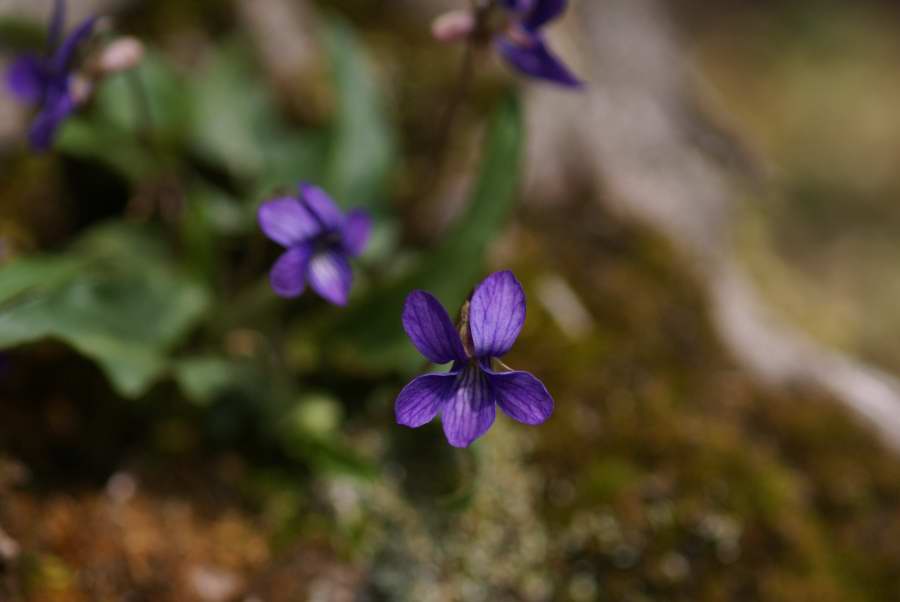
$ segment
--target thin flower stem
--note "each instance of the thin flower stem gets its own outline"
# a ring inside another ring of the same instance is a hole
[[[470,40],[465,43],[464,53],[451,98],[444,111],[440,120],[436,142],[436,150],[433,161],[431,184],[428,188],[432,188],[440,171],[441,166],[449,150],[453,132],[453,127],[458,117],[462,106],[469,92],[474,74],[475,52],[475,43]]]

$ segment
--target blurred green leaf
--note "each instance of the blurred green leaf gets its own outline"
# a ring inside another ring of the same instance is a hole
[[[182,142],[189,118],[189,102],[181,80],[161,54],[150,51],[135,71],[118,75],[103,82],[96,91],[92,110],[66,121],[55,146],[66,154],[97,160],[120,172],[133,182],[140,181],[163,169],[167,151]]]
[[[18,290],[18,294],[0,307],[0,347],[10,347],[48,338],[58,338],[98,362],[120,394],[132,397],[140,396],[166,369],[168,353],[207,310],[209,299],[206,291],[175,268],[159,240],[141,228],[119,224],[100,227],[90,232],[74,246],[68,255],[16,261],[0,270],[0,290]],[[24,286],[42,274],[55,276],[40,286]]]
[[[459,306],[482,275],[484,255],[489,245],[503,228],[516,201],[523,139],[521,109],[515,97],[503,102],[493,117],[481,170],[466,212],[441,245],[421,260],[409,275],[392,285],[374,293],[349,310],[334,332],[333,348],[337,348],[343,359],[370,369],[412,371],[424,361],[406,338],[400,323],[400,315],[405,298],[412,289],[425,289],[436,295],[452,311]]]
[[[294,186],[300,179],[311,179],[323,170],[326,137],[317,130],[298,131],[290,127],[281,116],[277,105],[253,60],[251,51],[237,39],[221,46],[188,91],[192,99],[193,107],[190,134],[193,148],[204,158],[233,176],[243,179],[260,178],[264,190],[253,191],[263,194],[282,186]]]
[[[252,389],[262,378],[260,373],[246,362],[240,362],[217,356],[199,356],[178,359],[174,364],[173,374],[182,391],[189,399],[205,405],[214,401],[217,396],[234,391],[247,391]]]
[[[274,136],[278,128],[275,106],[253,65],[251,54],[239,43],[233,41],[220,47],[188,91],[193,100],[191,134],[194,147],[206,158],[223,167],[229,172],[245,177],[257,174],[263,169],[265,158],[265,142]]]
[[[330,55],[337,98],[337,108],[327,176],[325,186],[336,199],[353,206],[366,206],[377,212],[384,203],[385,183],[397,155],[394,135],[384,108],[384,103],[372,62],[349,25],[339,19],[332,19],[327,30],[326,43]]]
[[[137,69],[110,78],[102,83],[97,91],[95,101],[97,117],[104,123],[120,131],[132,134],[142,132],[152,134],[158,142],[173,144],[182,139],[190,118],[190,97],[185,94],[185,83],[161,53],[149,50]]]
[[[77,116],[66,121],[55,144],[56,148],[61,152],[72,156],[96,160],[111,168],[133,182],[138,182],[145,179],[158,168],[151,152],[133,135],[87,117]]]

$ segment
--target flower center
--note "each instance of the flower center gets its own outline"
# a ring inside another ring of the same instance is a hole
[[[457,328],[466,354],[470,361],[475,362],[476,358],[474,348],[474,344],[469,326],[469,319],[470,301],[466,300],[461,308],[457,324]]]

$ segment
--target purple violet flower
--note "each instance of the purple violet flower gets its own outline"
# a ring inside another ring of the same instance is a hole
[[[357,256],[363,251],[368,241],[371,229],[371,219],[368,213],[361,209],[352,210],[345,215],[321,188],[302,183],[299,188],[299,196],[279,198],[266,202],[259,208],[258,217],[261,228],[270,239],[287,248],[273,266],[270,276],[272,288],[278,295],[288,298],[300,296],[303,292],[307,281],[318,294],[332,304],[343,306],[348,301],[353,275],[348,259]]]
[[[431,421],[440,413],[445,434],[449,443],[456,447],[466,447],[489,430],[495,419],[495,404],[510,417],[525,424],[537,425],[546,421],[553,412],[554,402],[543,383],[530,373],[519,371],[497,372],[492,369],[493,360],[506,354],[515,342],[525,321],[526,303],[524,291],[511,271],[503,271],[491,275],[478,286],[463,309],[459,331],[455,328],[444,308],[436,298],[424,291],[413,291],[407,298],[402,317],[404,329],[414,345],[422,355],[435,364],[453,363],[449,372],[427,374],[416,378],[402,390],[395,401],[396,422],[415,429]]]
[[[40,151],[49,149],[60,125],[73,111],[77,104],[73,89],[72,60],[77,49],[91,34],[97,18],[91,17],[82,22],[68,37],[62,40],[62,32],[65,19],[65,0],[56,0],[48,32],[49,56],[39,56],[32,54],[24,54],[15,59],[7,71],[6,78],[7,87],[13,96],[22,103],[38,106],[39,111],[29,130],[29,139],[33,148]]]
[[[525,75],[549,81],[563,86],[578,88],[584,84],[552,53],[545,42],[541,31],[547,24],[561,16],[567,7],[567,0],[500,0],[501,5],[513,13],[513,18],[506,28],[494,40],[498,51],[510,65]]]

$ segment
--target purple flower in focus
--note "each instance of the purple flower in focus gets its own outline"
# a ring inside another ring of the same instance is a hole
[[[21,102],[38,107],[38,113],[29,131],[30,144],[37,150],[45,150],[50,147],[60,124],[71,114],[77,104],[73,89],[72,60],[79,45],[89,37],[96,22],[96,17],[91,17],[82,22],[70,35],[62,40],[62,30],[65,18],[65,0],[56,0],[55,6],[48,33],[48,57],[31,54],[20,55],[10,66],[6,75],[6,83],[11,94]]]
[[[258,217],[261,228],[269,238],[287,249],[276,262],[271,271],[270,278],[272,287],[278,295],[289,298],[300,296],[304,291],[307,281],[318,294],[331,303],[341,306],[346,305],[354,276],[348,260],[362,253],[368,241],[371,228],[371,219],[368,213],[361,209],[352,210],[345,215],[322,189],[308,184],[301,184],[298,197],[278,198],[265,203],[259,208]]]
[[[569,87],[581,87],[582,83],[548,48],[541,31],[547,24],[561,16],[567,6],[567,0],[501,0],[501,4],[513,14],[513,18],[505,30],[496,36],[495,43],[499,53],[516,69],[526,75]]]
[[[536,425],[545,422],[552,414],[554,402],[543,383],[528,372],[517,371],[499,372],[493,370],[493,360],[506,354],[515,342],[525,321],[526,305],[524,291],[511,271],[494,273],[479,285],[464,308],[459,331],[454,326],[441,303],[426,291],[414,291],[407,297],[402,318],[405,331],[420,353],[435,364],[453,363],[449,372],[426,374],[415,379],[404,388],[396,399],[395,412],[398,423],[414,428],[422,426],[441,414],[443,428],[449,443],[456,447],[466,447],[489,430],[495,419],[495,405],[499,406],[510,417],[525,424]]]

